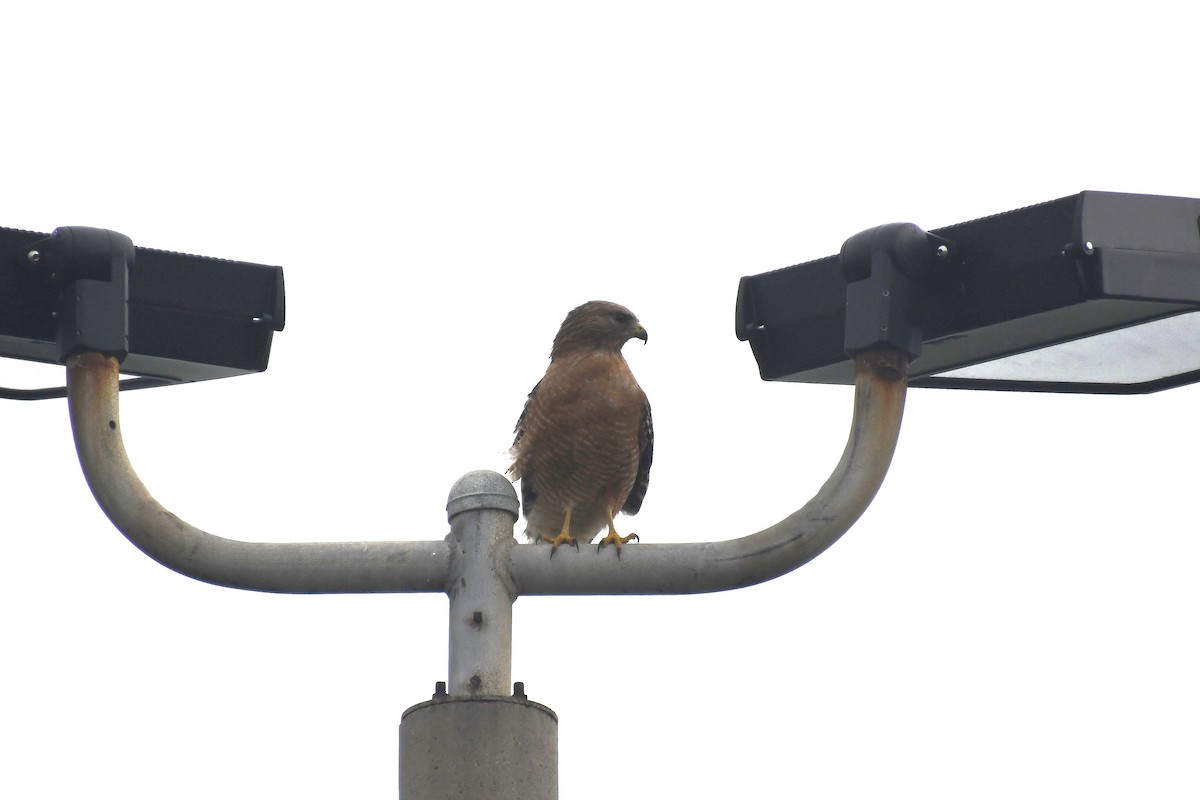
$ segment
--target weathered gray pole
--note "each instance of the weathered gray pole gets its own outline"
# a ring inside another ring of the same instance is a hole
[[[471,472],[454,485],[447,506],[452,533],[443,541],[383,542],[263,543],[227,539],[196,529],[161,506],[137,477],[123,447],[118,409],[118,361],[97,353],[83,353],[68,360],[67,383],[71,420],[81,466],[96,499],[115,526],[149,556],[184,575],[215,584],[260,591],[303,593],[393,592],[445,592],[450,599],[448,688],[441,685],[433,699],[410,708],[402,717],[400,787],[403,800],[555,800],[557,796],[557,719],[551,709],[525,699],[523,688],[511,689],[512,604],[519,595],[598,594],[672,594],[723,591],[766,581],[800,567],[832,545],[865,511],[885,477],[898,439],[906,391],[907,356],[886,346],[858,353],[853,422],[845,451],[830,477],[807,504],[774,526],[737,539],[683,544],[640,544],[623,549],[620,561],[593,548],[560,548],[552,563],[543,547],[515,544],[512,533],[519,507],[511,482],[495,472]]]
[[[884,346],[858,354],[853,420],[846,448],[828,480],[804,506],[775,525],[740,538],[709,542],[659,544],[643,543],[624,549],[620,561],[594,548],[559,548],[552,563],[538,545],[498,546],[485,551],[496,558],[495,574],[512,577],[504,586],[519,595],[635,594],[682,594],[730,590],[770,580],[802,566],[833,544],[865,511],[886,475],[899,435],[906,393],[907,356]],[[70,415],[81,466],[93,494],[114,525],[145,553],[171,569],[204,582],[250,590],[295,593],[451,592],[453,571],[461,577],[461,545],[451,536],[449,541],[270,543],[226,539],[190,526],[156,501],[133,470],[121,440],[117,360],[94,353],[85,353],[68,360],[67,381]]]
[[[519,514],[519,503],[512,484],[502,476],[490,471],[470,472],[454,484],[448,499],[447,511],[454,547],[447,593],[449,597],[449,692],[456,696],[502,696],[508,694],[511,686],[512,606],[517,596],[515,586],[502,565],[508,564],[510,550],[514,547],[513,528]]]
[[[449,694],[440,683],[434,698],[405,711],[400,728],[400,797],[404,800],[460,800],[464,798],[491,798],[495,800],[556,800],[558,796],[557,718],[549,708],[527,700],[520,685],[510,696],[511,674],[512,607],[517,589],[502,565],[508,562],[520,506],[511,482],[495,472],[480,471],[467,474],[452,487],[446,508],[455,545],[447,591],[450,600],[449,651]]]

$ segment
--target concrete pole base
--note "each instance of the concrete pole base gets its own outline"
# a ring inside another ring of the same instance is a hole
[[[403,713],[400,729],[400,800],[558,800],[558,719],[552,709],[519,696],[458,698],[447,696],[413,706]]]

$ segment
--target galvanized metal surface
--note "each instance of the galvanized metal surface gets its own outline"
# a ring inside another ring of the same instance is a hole
[[[456,484],[448,505],[454,542],[335,542],[279,544],[229,540],[194,528],[158,504],[135,474],[121,440],[116,361],[93,352],[71,358],[67,371],[68,397],[80,464],[96,499],[117,528],[150,557],[178,572],[209,583],[261,591],[306,593],[448,592],[453,614],[481,612],[484,616],[463,641],[487,641],[481,631],[502,635],[511,628],[511,607],[504,618],[500,600],[521,595],[592,594],[682,594],[721,591],[759,583],[794,570],[821,554],[855,523],[882,484],[898,440],[906,387],[907,358],[895,351],[881,347],[858,355],[853,422],[844,454],[829,479],[803,508],[775,525],[740,539],[690,544],[638,544],[624,549],[620,560],[590,548],[561,548],[552,562],[537,545],[517,545],[511,538],[517,499],[506,479],[495,473],[471,473]],[[456,689],[476,672],[451,676]],[[488,683],[507,686],[497,673]],[[496,648],[493,642],[470,647]]]
[[[512,533],[519,507],[515,489],[505,477],[490,471],[471,472],[458,481],[451,490],[447,507],[453,541],[457,544],[448,591],[450,603],[449,650],[449,694],[457,696],[503,696],[511,686],[512,608],[517,595],[513,584],[498,566],[508,563],[510,551],[516,546]]]
[[[536,545],[517,545],[512,534],[519,510],[515,489],[504,476],[489,471],[471,472],[455,483],[446,506],[452,534],[444,541],[404,542],[258,543],[227,539],[196,529],[160,506],[136,475],[123,446],[118,408],[118,362],[92,352],[69,359],[67,385],[71,419],[81,466],[96,499],[111,521],[141,550],[165,566],[199,580],[235,588],[292,593],[446,592],[450,600],[449,692],[407,711],[401,729],[401,796],[410,800],[437,798],[557,798],[557,720],[549,709],[508,694],[511,677],[512,604],[521,594],[659,594],[721,591],[758,583],[789,572],[820,554],[855,522],[873,498],[888,469],[898,437],[905,395],[907,358],[894,350],[878,349],[858,356],[854,419],[843,457],[827,482],[803,508],[770,528],[733,541],[690,544],[640,544],[623,548],[621,560],[590,548],[561,548],[553,561]]]
[[[122,441],[118,403],[118,365],[116,360],[96,353],[85,353],[68,360],[68,403],[77,450],[83,472],[98,503],[116,527],[147,555],[173,570],[202,581],[241,589],[296,593],[443,592],[449,577],[452,546],[446,542],[374,542],[254,543],[223,538],[194,528],[161,506],[142,483],[130,463]]]

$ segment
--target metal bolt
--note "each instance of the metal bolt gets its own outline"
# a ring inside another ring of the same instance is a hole
[[[437,681],[435,685],[435,692],[433,696],[435,698],[443,697],[447,696],[447,685],[445,681]]]
[[[472,618],[473,624],[477,626],[481,625],[483,621],[483,611],[474,611]]]
[[[949,254],[949,248],[944,244],[938,246],[935,251],[937,258],[946,258]]]
[[[513,684],[513,696],[522,699],[528,699],[525,691],[524,682],[518,681]]]
[[[1095,250],[1094,244],[1090,241],[1086,241],[1083,246],[1083,252],[1088,255],[1094,254]]]
[[[39,251],[35,250],[30,250],[27,254],[27,258],[28,262],[32,265],[37,265],[41,259],[41,255]]]

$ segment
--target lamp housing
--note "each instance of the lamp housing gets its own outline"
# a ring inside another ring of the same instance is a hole
[[[919,331],[920,349],[910,366],[910,386],[923,387],[1110,393],[1149,392],[1200,381],[1200,199],[1086,191],[1072,196],[934,230],[928,234],[934,255],[911,272],[911,324]],[[845,275],[844,253],[741,279],[735,315],[737,337],[750,343],[763,379],[823,383],[853,383],[853,360],[847,353],[855,298]]]
[[[61,364],[71,355],[82,350],[100,352],[120,359],[122,374],[138,376],[121,384],[126,388],[196,381],[263,371],[267,366],[274,332],[282,330],[286,319],[283,268],[137,247],[124,235],[99,228],[63,227],[50,234],[0,228],[0,357]],[[65,396],[65,386],[40,389],[0,388],[0,398],[26,399]]]

